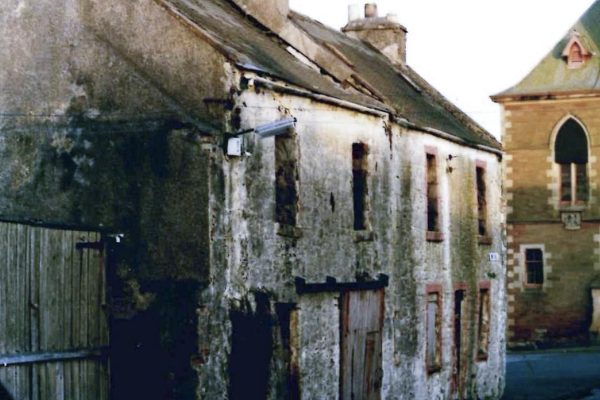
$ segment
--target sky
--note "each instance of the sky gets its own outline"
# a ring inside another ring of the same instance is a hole
[[[407,44],[407,63],[438,90],[496,137],[500,139],[500,108],[488,97],[514,85],[524,78],[569,30],[569,29],[595,0],[381,0],[377,2],[380,17],[390,13],[397,14],[400,23],[408,29]],[[347,24],[348,4],[359,4],[353,0],[290,0],[290,7],[336,29]]]

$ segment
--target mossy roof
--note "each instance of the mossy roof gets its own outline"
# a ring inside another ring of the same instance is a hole
[[[352,63],[357,75],[381,96],[371,96],[341,85],[326,74],[308,67],[287,50],[288,45],[276,35],[253,21],[227,0],[164,0],[199,28],[209,40],[240,68],[274,77],[314,92],[384,111],[405,119],[417,126],[441,131],[469,144],[489,146],[500,150],[502,144],[447,100],[409,67],[392,64],[385,56],[369,45],[295,12],[290,12],[290,21],[296,24],[317,42],[334,47]]]
[[[504,98],[513,98],[570,92],[587,92],[600,90],[600,0],[596,0],[592,5],[530,73],[518,84],[492,97],[495,100],[500,101]],[[562,54],[570,39],[571,30],[576,30],[580,35],[582,42],[593,55],[579,69],[569,69],[568,65]]]

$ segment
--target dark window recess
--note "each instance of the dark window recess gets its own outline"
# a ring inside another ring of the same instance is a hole
[[[466,291],[462,289],[454,291],[454,335],[453,358],[453,374],[452,379],[453,385],[453,393],[463,387],[465,371],[463,371],[462,355],[463,349],[463,320],[465,301]]]
[[[576,187],[575,192],[576,200],[584,202],[588,200],[588,187],[587,168],[587,164],[575,164],[574,167],[575,167]]]
[[[273,320],[270,310],[270,302],[268,296],[262,293],[255,293],[256,307],[254,312],[249,301],[245,300],[240,307],[230,310],[231,330],[231,352],[229,356],[229,398],[233,400],[261,400],[266,399],[268,395],[270,376],[270,370],[273,348],[273,336],[272,332]]]
[[[481,237],[487,235],[487,203],[486,192],[485,173],[485,169],[481,167],[476,167],[476,182],[477,198],[478,220],[478,233]]]
[[[354,215],[354,230],[363,230],[367,229],[368,199],[368,185],[367,181],[368,173],[368,150],[366,145],[362,143],[352,143],[352,168],[353,178],[352,182]]]
[[[441,315],[440,294],[436,292],[428,293],[426,314],[426,335],[426,342],[427,346],[426,351],[426,361],[428,372],[437,372],[441,367]]]
[[[479,304],[478,327],[478,343],[477,358],[481,360],[487,359],[489,342],[490,328],[490,290],[487,288],[480,288],[479,295]]]
[[[543,253],[541,249],[526,249],[525,254],[525,259],[527,279],[527,284],[534,285],[542,285],[544,281],[544,276]]]
[[[276,179],[275,184],[276,188],[275,192],[276,198],[276,222],[287,225],[295,226],[297,222],[298,202],[298,150],[295,136],[291,133],[284,135],[275,136],[275,167]]]
[[[439,231],[438,193],[437,171],[436,160],[436,156],[432,154],[427,154],[427,226],[427,230],[431,232],[435,232]]]
[[[571,164],[560,164],[561,184],[561,202],[566,202],[570,203],[572,200],[572,193],[571,186],[572,188],[571,173]]]
[[[560,201],[564,203],[587,202],[589,196],[587,171],[588,155],[588,144],[586,135],[580,124],[573,119],[569,119],[563,124],[558,133],[555,142],[555,162],[560,165]]]

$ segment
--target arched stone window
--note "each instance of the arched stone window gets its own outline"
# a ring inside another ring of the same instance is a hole
[[[564,123],[557,134],[555,142],[555,161],[560,167],[560,200],[562,204],[569,205],[588,201],[588,175],[587,171],[588,155],[588,145],[587,138],[582,126],[578,122],[571,118]]]

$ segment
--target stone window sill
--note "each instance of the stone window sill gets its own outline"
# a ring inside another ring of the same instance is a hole
[[[358,243],[361,242],[372,242],[375,240],[375,236],[372,230],[359,230],[353,232],[354,234],[354,242]]]
[[[524,289],[535,291],[543,289],[543,284],[532,284],[526,283],[523,285]]]
[[[441,369],[441,364],[438,364],[430,366],[427,367],[427,371],[429,375],[435,374],[440,372],[442,368]]]
[[[430,242],[441,242],[444,240],[444,236],[442,232],[436,231],[427,231],[426,234],[426,240]]]
[[[293,238],[297,239],[302,238],[303,234],[302,229],[296,226],[285,224],[277,224],[277,235],[284,237]]]
[[[478,238],[478,243],[481,245],[491,245],[492,243],[492,239],[490,236],[484,235],[479,235]]]
[[[559,212],[580,212],[584,211],[586,207],[586,203],[582,202],[571,203],[567,202],[561,202],[559,205]]]

